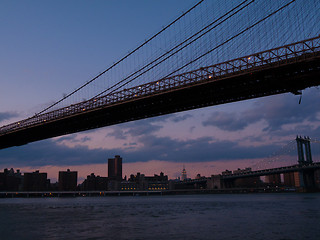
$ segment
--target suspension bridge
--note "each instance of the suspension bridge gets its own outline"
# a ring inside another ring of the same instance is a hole
[[[246,1],[236,1],[220,11],[209,14],[211,9],[202,0],[142,44],[101,73],[53,104],[29,118],[0,127],[0,149],[21,145],[40,140],[136,120],[199,108],[289,92],[300,95],[303,89],[320,85],[320,30],[318,25],[320,4],[316,1],[306,8],[301,1],[277,1],[272,4],[265,1]],[[164,48],[157,46],[162,50],[154,54],[154,47],[164,34],[173,34],[185,24],[185,18],[192,20],[192,26],[181,32]],[[96,87],[100,78],[105,88],[86,97],[90,100],[67,102],[78,94],[83,98],[82,92],[91,86]],[[125,73],[120,65],[132,58],[137,54],[142,58],[141,63],[135,60],[132,68]],[[146,55],[144,48],[151,49],[152,55]],[[277,24],[283,25],[279,31]],[[267,36],[270,31],[274,36]],[[203,19],[205,13],[207,18]]]
[[[221,175],[211,176],[212,185],[218,188],[233,188],[241,186],[257,187],[261,184],[260,177],[265,177],[267,182],[274,186],[284,185],[284,186],[297,188],[303,191],[316,190],[320,189],[320,163],[318,158],[316,161],[313,160],[311,148],[311,143],[314,143],[317,159],[319,156],[319,145],[320,141],[305,137],[297,136],[295,140],[289,143],[271,157],[263,160],[248,168],[235,170],[234,172],[228,170],[224,171]],[[271,168],[274,163],[279,166]],[[280,162],[278,158],[283,158]],[[289,157],[291,160],[284,159]]]

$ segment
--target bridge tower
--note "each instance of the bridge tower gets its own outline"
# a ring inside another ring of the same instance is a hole
[[[304,138],[300,136],[300,137],[297,136],[296,138],[298,154],[298,163],[302,165],[309,164],[313,162],[312,159],[311,149],[310,142],[310,138],[308,137],[304,137]]]
[[[313,163],[312,158],[310,142],[310,138],[308,137],[299,137],[297,136],[296,138],[298,154],[298,161],[299,165],[306,165],[311,164]],[[300,170],[298,173],[299,177],[300,187],[303,191],[314,190],[316,186],[315,181],[315,170],[313,169],[307,169],[305,170]]]

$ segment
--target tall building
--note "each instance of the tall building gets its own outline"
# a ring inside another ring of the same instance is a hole
[[[108,176],[109,180],[114,180],[121,181],[122,179],[122,158],[118,155],[116,155],[115,158],[109,158],[108,161]]]
[[[62,191],[75,191],[77,187],[77,171],[70,171],[70,169],[67,169],[67,171],[59,171],[59,180],[58,178],[59,186],[59,190]]]
[[[187,174],[185,168],[185,166],[183,166],[183,168],[181,176],[181,181],[183,181],[187,180]]]

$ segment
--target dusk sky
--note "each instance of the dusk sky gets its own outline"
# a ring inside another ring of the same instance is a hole
[[[48,172],[48,177],[55,180],[59,170],[78,170],[80,180],[93,172],[98,175],[107,176],[107,159],[119,154],[123,159],[123,176],[139,172],[149,175],[158,174],[162,171],[171,178],[179,177],[184,164],[189,177],[194,177],[198,173],[207,176],[218,173],[225,169],[233,170],[237,168],[250,166],[266,158],[299,135],[320,139],[320,88],[304,89],[300,105],[300,97],[290,93],[205,108],[127,123],[31,143],[23,146],[0,150],[0,168],[14,168],[26,172],[37,170]],[[139,45],[196,3],[190,0],[132,1],[119,0],[99,1],[5,1],[0,3],[0,29],[1,33],[0,46],[0,126],[4,125],[33,115],[98,74],[127,53]]]

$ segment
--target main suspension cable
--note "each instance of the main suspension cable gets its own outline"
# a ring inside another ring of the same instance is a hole
[[[164,28],[148,39],[146,41],[130,52],[122,58],[108,68],[84,84],[62,98],[56,102],[52,104],[43,110],[37,113],[36,115],[43,113],[71,96],[80,90],[94,81],[104,74],[109,71],[123,61],[136,52],[148,43],[159,35],[178,21],[202,3],[205,0],[200,0],[200,1],[189,9],[189,10],[182,14],[177,18],[166,26]]]
[[[117,83],[101,92],[92,98],[93,99],[98,97],[115,87],[118,86],[118,87],[109,92],[108,95],[112,93],[141,76],[154,68],[182,50],[193,43],[206,34],[232,17],[233,16],[254,2],[254,0],[244,6],[233,13],[225,19],[212,27],[190,42],[183,46],[182,45],[205,30],[209,27],[216,23],[238,8],[243,4],[249,0],[246,0],[241,3],[223,15],[218,18],[202,29],[171,49],[143,67],[136,71]],[[168,56],[157,63],[148,69],[136,76],[132,79],[128,80],[128,79],[154,63],[180,46],[182,46],[181,48],[172,53]],[[124,81],[129,80],[126,82]],[[119,86],[117,85],[122,84]]]

